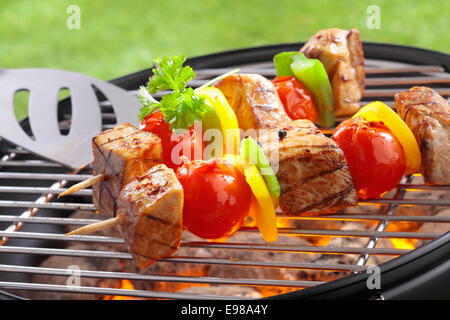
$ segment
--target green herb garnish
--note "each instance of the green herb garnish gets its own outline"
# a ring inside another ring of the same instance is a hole
[[[204,97],[197,96],[192,88],[187,88],[187,83],[197,75],[195,73],[190,66],[182,66],[186,60],[185,55],[178,56],[158,58],[154,60],[156,67],[152,69],[153,75],[149,80],[147,88],[141,87],[138,94],[143,106],[138,115],[140,121],[150,114],[159,109],[164,116],[165,123],[170,124],[170,130],[179,129],[187,129],[193,125],[194,121],[201,120],[206,111],[205,104],[206,102]],[[164,95],[160,101],[155,100],[151,95],[163,90],[170,90],[172,91]]]

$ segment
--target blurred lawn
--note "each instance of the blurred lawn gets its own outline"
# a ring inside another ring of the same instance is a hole
[[[449,15],[450,1],[386,1],[286,0],[190,0],[180,1],[158,0],[109,1],[105,0],[87,1],[66,0],[50,1],[34,1],[0,0],[0,67],[7,68],[36,67],[59,68],[81,72],[104,79],[109,79],[127,74],[150,66],[153,58],[160,55],[184,54],[191,56],[238,48],[306,40],[320,29],[335,27],[359,29],[363,40],[411,45],[446,52],[450,51]],[[69,30],[66,26],[66,21],[69,16],[65,9],[74,3],[81,8],[81,30]],[[377,4],[381,10],[381,29],[370,30],[366,25],[368,5]]]

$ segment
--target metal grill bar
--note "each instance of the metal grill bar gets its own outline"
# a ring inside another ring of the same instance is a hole
[[[367,98],[389,97],[394,97],[396,93],[405,89],[372,89],[368,88],[370,89],[365,89],[364,93],[364,97]],[[450,95],[450,88],[445,88],[441,87],[439,88],[434,88],[435,91],[439,94],[443,96],[447,96]]]
[[[440,66],[432,65],[410,66],[406,67],[371,67],[370,65],[366,65],[366,70],[365,68],[366,75],[387,74],[415,73],[436,73],[445,72],[444,68]],[[262,66],[258,68],[254,67],[241,67],[239,72],[246,73],[255,73],[260,74],[267,77],[271,77],[275,76],[276,72],[275,68],[273,68],[273,64],[267,64],[266,68]],[[222,75],[234,68],[216,68],[214,69],[204,69],[194,70],[198,77],[206,77],[213,78]]]
[[[449,190],[450,192],[450,185],[435,185],[431,186],[431,185],[420,184],[414,185],[416,184],[399,184],[398,187],[401,188],[402,188],[408,191],[421,190]]]
[[[402,232],[373,231],[333,230],[328,229],[324,230],[313,230],[290,228],[279,228],[278,230],[280,235],[301,236],[322,236],[345,237],[351,237],[362,238],[366,237],[387,238],[422,239],[432,240],[440,236],[436,233]],[[98,236],[90,236],[86,235],[80,236],[67,236],[58,234],[17,232],[0,231],[0,236],[7,237],[50,240],[60,240],[67,241],[76,240],[96,242],[109,242],[116,238]],[[242,227],[238,232],[260,232],[257,228]]]
[[[322,236],[345,237],[351,237],[360,238],[367,237],[390,238],[397,238],[420,239],[434,239],[438,237],[438,234],[430,233],[406,232],[397,232],[375,231],[370,231],[336,230],[332,230],[328,229],[320,230],[306,230],[291,228],[278,228],[280,234],[295,236]],[[239,231],[244,232],[259,232],[257,228],[248,228],[244,227]]]
[[[66,285],[57,285],[43,284],[27,283],[5,282],[0,282],[0,288],[15,290],[19,289],[26,290],[32,290],[60,292],[80,293],[87,294],[122,296],[138,297],[145,298],[176,299],[184,299],[212,300],[210,299],[219,300],[230,300],[236,299],[251,300],[251,298],[246,297],[242,297],[211,295],[197,295],[177,293],[162,292],[158,292],[138,290],[119,289],[95,287],[70,287]]]
[[[450,217],[440,216],[417,216],[403,215],[387,216],[381,215],[359,214],[350,213],[352,214],[339,215],[339,214],[334,215],[312,216],[287,216],[280,214],[276,215],[279,219],[300,220],[329,221],[371,221],[384,220],[395,221],[418,222],[446,223],[450,223]],[[0,215],[0,222],[17,222],[38,223],[53,224],[76,225],[86,225],[102,221],[97,219],[62,218],[48,217],[22,217],[7,215]]]
[[[284,245],[272,245],[250,244],[235,243],[197,242],[183,241],[181,246],[186,246],[202,248],[217,249],[259,250],[265,251],[303,253],[341,254],[358,254],[362,253],[390,255],[397,255],[405,253],[406,251],[399,249],[372,248],[371,250],[365,250],[364,248],[338,247],[324,246],[326,247],[312,246]],[[8,232],[2,231],[0,235],[11,238],[35,239],[48,240],[71,241],[102,243],[119,244],[123,244],[123,239],[119,238],[100,236],[77,236],[79,235],[68,236],[56,234],[17,232]],[[425,233],[415,236],[409,233],[406,237],[401,233],[396,233],[390,238],[402,238],[425,239],[432,239],[436,238],[437,234]],[[11,247],[8,252],[13,253],[10,251],[17,247]],[[329,235],[332,236],[331,232]]]
[[[50,180],[52,181],[57,180],[78,181],[82,181],[88,179],[92,177],[92,175],[82,174],[68,174],[46,173],[37,173],[29,174],[31,173],[11,172],[0,172],[0,179],[10,179],[33,180]]]
[[[437,76],[431,77],[388,77],[367,79],[365,83],[368,86],[375,86],[396,85],[415,85],[443,83],[450,83],[450,77],[446,76]]]
[[[405,89],[394,88],[396,89],[380,89],[366,88],[364,91],[364,98],[371,98],[390,97],[394,97],[396,93]],[[436,87],[438,88],[433,88],[434,91],[443,96],[449,96],[450,94],[450,89],[445,87]],[[168,93],[164,91],[161,91],[153,95],[156,98],[160,98],[164,95]],[[138,92],[137,90],[132,90],[131,89],[130,94],[135,95],[137,96]],[[199,83],[195,83],[196,85],[201,84],[201,82],[197,82]],[[193,85],[192,85],[194,87],[198,87]],[[425,84],[427,83],[423,83],[421,84]]]
[[[344,265],[338,264],[291,262],[244,260],[236,260],[220,258],[199,257],[184,257],[173,256],[158,260],[164,262],[188,263],[233,266],[260,267],[288,269],[330,271],[360,271],[365,269],[365,266],[348,264]],[[81,250],[48,248],[16,247],[7,246],[0,246],[0,253],[21,253],[43,255],[77,257],[114,259],[125,260],[131,260],[132,256],[128,253],[105,251]],[[341,248],[335,252],[322,251],[313,247],[305,247],[305,251],[301,251],[301,253],[313,253],[318,252],[324,254],[360,254],[362,250],[356,250],[359,248]],[[408,252],[410,250],[396,249],[390,249],[376,248],[364,252],[372,254],[397,256]]]
[[[0,200],[0,207],[4,207],[41,208],[64,210],[78,210],[95,211],[96,209],[93,204],[75,203],[59,203],[55,202],[51,203],[38,203],[30,201],[18,201]],[[423,205],[446,206],[450,206],[450,200],[431,200],[409,199],[369,199],[359,203],[360,205],[387,204],[405,206]]]
[[[0,192],[9,192],[32,193],[41,193],[45,192],[50,193],[59,193],[64,191],[67,189],[55,189],[40,187],[24,187],[4,186],[0,186]],[[408,191],[431,190],[450,190],[450,185],[445,185],[433,186],[422,184],[401,184],[397,187],[407,189]],[[73,194],[86,195],[91,195],[91,189],[87,189]],[[7,178],[10,177],[17,178],[16,172],[11,175],[2,175]],[[65,175],[59,175],[59,176],[55,174],[55,177],[63,179],[67,176]],[[47,176],[38,177],[46,181]],[[20,178],[24,178],[26,174],[20,174]],[[82,179],[75,178],[71,180],[77,181]],[[93,175],[82,175],[89,178]],[[33,178],[34,176],[37,174],[33,174]],[[377,198],[376,201],[380,201]]]
[[[1,165],[1,166],[10,167],[51,167],[55,168],[58,167],[62,167],[60,164],[46,161],[36,160],[31,160],[19,161],[15,160],[17,161],[3,161]]]
[[[43,187],[26,187],[4,186],[0,186],[0,193],[10,193],[8,192],[17,193],[47,193],[58,194],[68,189],[63,188],[54,189]],[[450,185],[434,186],[429,186],[421,184],[415,185],[410,184],[408,185],[399,185],[400,189],[401,188],[407,189],[407,191],[411,191],[434,190],[446,190],[450,191]],[[88,195],[92,195],[92,189],[85,189],[71,194],[74,195],[81,195],[85,196]],[[445,202],[442,202],[445,206]]]
[[[93,204],[75,203],[61,203],[53,202],[51,203],[47,202],[43,202],[39,203],[28,201],[18,201],[0,200],[0,207],[5,207],[34,208],[45,208],[49,209],[68,210],[84,210],[95,211],[96,209]]]
[[[399,255],[407,252],[409,250],[378,248],[373,248],[367,251],[365,248],[357,247],[343,247],[321,246],[284,245],[271,245],[253,244],[231,243],[197,242],[186,242],[186,241],[181,244],[184,246],[198,247],[222,249],[256,250],[302,253],[340,254],[357,254],[362,252],[366,253],[382,255]]]
[[[39,194],[43,193],[52,194],[59,194],[68,189],[65,188],[61,188],[55,189],[43,187],[26,187],[4,186],[0,186],[0,193],[31,193],[33,194],[37,193]],[[82,190],[72,193],[72,195],[77,195],[88,196],[92,195],[92,190],[90,189],[84,189],[86,190]]]
[[[310,217],[306,216],[292,217],[285,217],[289,219],[306,220],[316,220],[320,221],[322,220],[351,221],[360,221],[383,220],[396,221],[417,222],[450,223],[450,217],[436,216],[418,216],[402,215],[390,216],[378,215],[358,214],[352,214],[341,215],[337,214],[332,216],[328,215],[320,216],[319,217],[315,216]],[[282,216],[277,216],[280,218],[285,218]]]
[[[386,228],[389,223],[389,220],[382,220],[377,224],[376,231],[381,234]],[[381,237],[375,234],[369,241],[366,246],[368,248],[374,248],[378,242]],[[397,209],[397,204],[391,203],[388,208],[384,213],[386,216],[390,216],[394,215]],[[362,254],[359,258],[356,263],[358,265],[365,265],[369,257],[370,256],[366,254]],[[403,188],[397,188],[396,192],[394,197],[398,199],[399,198],[403,198],[406,192]],[[408,183],[410,183],[412,179],[412,176],[407,176],[406,181]],[[405,182],[405,178],[403,178],[401,182],[402,184]]]
[[[97,222],[101,220],[91,219],[65,218],[53,217],[25,217],[6,215],[0,215],[0,222],[19,222],[36,223],[51,224],[74,225],[85,225]]]
[[[221,278],[194,276],[165,276],[143,275],[134,273],[118,272],[95,271],[87,270],[80,270],[79,272],[82,277],[135,280],[139,281],[150,281],[173,282],[199,284],[227,284],[261,286],[292,287],[297,287],[302,288],[317,285],[323,283],[319,281],[277,280],[265,279],[247,279],[243,278],[237,279],[232,278],[228,279]],[[15,272],[52,275],[57,276],[68,276],[71,274],[71,270],[54,268],[30,267],[5,265],[0,265],[0,271],[7,272]],[[359,268],[362,270],[365,268]]]
[[[387,204],[405,206],[427,205],[442,206],[448,206],[450,205],[450,201],[448,200],[443,200],[435,199],[437,200],[413,199],[386,199],[382,198],[384,199],[372,199],[364,200],[360,202],[360,205],[373,204]]]
[[[366,79],[365,84],[368,86],[375,86],[398,85],[403,85],[434,84],[441,84],[450,83],[450,77],[446,76],[430,76],[428,77],[392,77],[374,78],[370,78]],[[189,83],[190,86],[195,87],[199,87],[203,85],[210,80],[191,80]],[[364,96],[371,96],[365,93]],[[391,91],[387,91],[391,96]],[[271,76],[275,76],[275,74],[271,74]],[[372,92],[369,88],[369,93]],[[397,89],[394,94],[398,92]],[[448,90],[444,92],[449,92]],[[379,92],[379,90],[376,91]]]

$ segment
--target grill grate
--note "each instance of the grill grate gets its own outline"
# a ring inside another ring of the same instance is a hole
[[[135,290],[86,286],[70,287],[63,285],[24,281],[34,275],[69,277],[72,273],[69,269],[42,267],[37,262],[12,262],[11,255],[29,258],[55,256],[95,258],[107,261],[114,260],[127,261],[132,259],[128,252],[112,250],[65,248],[68,243],[85,243],[116,245],[123,245],[123,239],[118,237],[93,235],[80,235],[65,236],[63,230],[64,226],[81,226],[102,220],[87,218],[71,218],[70,213],[77,210],[94,212],[95,208],[90,201],[92,193],[90,189],[77,192],[66,199],[58,200],[55,195],[63,191],[71,184],[91,177],[88,167],[72,173],[57,163],[42,159],[17,146],[1,141],[2,151],[0,163],[0,269],[0,288],[12,292],[37,291],[41,292],[76,293],[99,296],[107,295],[169,299],[245,299],[250,298],[237,295],[218,295],[146,290]],[[450,230],[450,217],[421,214],[399,214],[398,208],[435,207],[450,207],[449,197],[438,198],[433,195],[449,192],[450,185],[431,187],[423,184],[420,175],[412,175],[404,178],[398,187],[381,199],[374,199],[360,202],[358,208],[345,214],[314,216],[288,217],[279,212],[278,219],[289,222],[316,222],[318,227],[313,228],[291,227],[280,227],[280,234],[294,236],[298,239],[324,237],[357,239],[356,246],[348,242],[341,246],[304,244],[274,244],[233,242],[233,237],[221,242],[183,240],[180,248],[193,248],[200,254],[191,256],[173,256],[156,263],[173,262],[183,264],[228,266],[239,271],[244,268],[265,268],[317,272],[338,272],[341,277],[366,270],[371,257],[384,257],[388,260],[403,255],[411,250],[379,246],[381,239],[395,239],[434,240],[442,234],[434,232],[388,231],[388,226],[393,222],[444,224]],[[367,87],[361,105],[378,98],[393,107],[393,97],[396,92],[416,84],[429,86],[445,97],[450,96],[450,75],[439,65],[414,65],[374,59],[366,59]],[[306,278],[286,279],[271,279],[236,277],[220,277],[159,274],[142,274],[138,272],[117,272],[100,270],[78,270],[81,278],[112,279],[125,279],[133,281],[160,282],[200,285],[252,286],[270,288],[308,288],[326,283]],[[222,68],[208,68],[196,70],[199,79],[191,82],[192,87],[201,86],[205,81],[239,66],[242,72],[258,73],[270,78],[276,74],[273,64],[268,61]],[[307,261],[296,260],[299,254],[329,256],[343,255],[349,257],[349,263],[337,263],[322,259]],[[233,252],[270,252],[274,259],[233,259]],[[115,118],[108,100],[101,103],[105,129],[115,126]],[[360,223],[360,229],[353,230],[322,228],[319,223],[350,222]],[[200,253],[202,249],[230,251],[229,259],[214,255],[206,257]],[[237,234],[258,232],[255,227],[245,226]],[[290,261],[277,260],[277,254],[292,254]],[[424,199],[415,197],[417,192],[428,192],[431,196]],[[69,124],[71,120],[66,118],[61,123]],[[129,90],[130,94],[136,94],[137,90]],[[324,130],[325,135],[332,130]]]

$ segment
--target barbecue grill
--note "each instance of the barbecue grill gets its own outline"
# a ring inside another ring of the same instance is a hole
[[[317,216],[286,217],[279,213],[279,217],[289,222],[317,222],[316,227],[280,227],[280,234],[288,235],[296,239],[321,237],[349,239],[342,246],[305,244],[305,242],[284,244],[235,242],[232,237],[225,241],[183,240],[181,248],[188,247],[199,253],[191,256],[173,256],[156,263],[173,262],[178,264],[217,265],[235,269],[238,275],[246,268],[265,268],[304,271],[308,274],[339,272],[338,279],[317,281],[310,278],[280,279],[186,275],[159,274],[144,274],[136,272],[110,271],[100,268],[93,270],[75,270],[81,278],[114,279],[126,279],[132,281],[176,283],[194,285],[248,286],[270,288],[295,288],[291,292],[269,297],[277,299],[359,298],[365,299],[416,298],[450,298],[450,232],[450,216],[435,216],[424,213],[409,215],[407,210],[414,211],[418,208],[450,208],[449,185],[431,187],[424,184],[419,174],[404,177],[397,188],[380,199],[367,199],[351,212]],[[89,166],[73,171],[57,163],[40,157],[2,139],[0,149],[0,299],[27,299],[26,292],[75,293],[100,296],[126,296],[144,298],[177,299],[249,299],[249,296],[182,292],[157,291],[98,286],[72,286],[32,281],[34,274],[66,278],[73,275],[73,269],[40,266],[46,257],[58,256],[104,260],[107,264],[112,260],[129,261],[133,258],[125,251],[93,249],[89,250],[68,248],[67,243],[122,244],[121,237],[93,235],[83,236],[64,236],[66,226],[80,226],[95,222],[101,219],[70,217],[73,211],[96,211],[91,201],[91,189],[83,190],[67,198],[57,199],[57,194],[72,184],[91,177]],[[427,85],[446,98],[450,96],[450,56],[440,53],[416,48],[372,43],[363,43],[367,76],[365,93],[361,105],[378,99],[393,107],[393,95],[414,85]],[[192,66],[198,77],[189,84],[196,88],[214,77],[237,67],[243,72],[258,73],[269,78],[275,75],[272,59],[277,52],[298,50],[304,43],[292,43],[231,51],[188,59],[186,63]],[[136,96],[139,85],[145,85],[151,73],[151,68],[110,81]],[[389,231],[389,226],[395,222],[418,223],[432,223],[446,226],[439,231]],[[381,258],[385,262],[378,264],[381,271],[381,287],[377,290],[368,288],[367,281],[370,276],[368,263],[373,258]],[[379,247],[382,240],[401,239],[419,240],[423,244],[415,249],[401,249],[393,247]],[[115,116],[110,102],[99,97],[104,129],[115,126]],[[326,259],[305,262],[296,259],[298,254],[347,257],[348,263],[331,263]],[[271,259],[233,259],[233,252],[248,252],[261,251],[270,253]],[[320,223],[353,221],[360,223],[361,229],[322,228]],[[67,114],[69,99],[60,101],[60,127],[64,130],[71,124]],[[227,251],[230,257],[202,256],[201,249]],[[238,233],[257,233],[256,227],[244,226]],[[293,255],[290,261],[276,259],[280,253]],[[428,196],[424,198],[417,198],[417,192],[425,192]],[[336,125],[344,119],[337,118]],[[329,135],[332,129],[323,131]],[[22,124],[27,128],[27,119]]]

